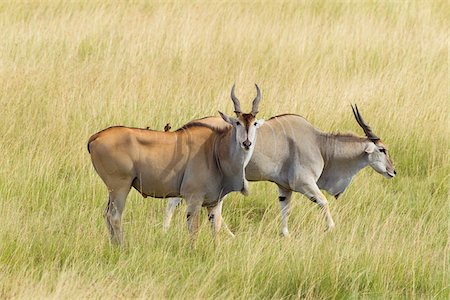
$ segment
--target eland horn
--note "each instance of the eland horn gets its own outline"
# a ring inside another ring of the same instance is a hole
[[[257,94],[254,100],[253,99],[252,108],[251,114],[255,116],[258,112],[258,109],[259,103],[261,99],[261,93],[259,88],[257,84],[255,84]]]
[[[376,142],[380,140],[380,138],[373,133],[371,129],[364,121],[358,109],[356,103],[354,107],[353,108],[353,104],[351,107],[356,120],[360,126],[364,131],[368,139],[369,138],[372,142]]]
[[[240,102],[236,96],[235,95],[235,84],[233,84],[231,91],[231,98],[233,102],[234,106],[234,112],[239,116],[241,113]]]

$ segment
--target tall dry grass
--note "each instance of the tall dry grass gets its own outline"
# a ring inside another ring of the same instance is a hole
[[[327,1],[267,3],[124,3],[88,1],[74,3],[53,2],[0,3],[0,298],[349,298],[449,298],[448,116],[449,112],[448,29],[450,6],[445,2],[389,2],[385,1],[336,3]],[[161,229],[165,201],[143,198],[133,191],[129,196],[124,218],[127,246],[122,251],[110,247],[102,217],[107,191],[91,166],[85,144],[90,134],[113,124],[162,129],[168,121],[175,128],[194,118],[215,114],[218,109],[232,113],[229,89],[235,81],[243,107],[248,107],[254,94],[253,82],[262,88],[261,116],[266,117],[286,112],[299,113],[323,130],[362,132],[352,117],[349,104],[358,103],[366,120],[389,147],[397,167],[398,177],[389,181],[369,169],[362,171],[339,201],[330,200],[337,227],[333,233],[323,233],[325,225],[315,205],[299,195],[294,196],[290,240],[278,237],[279,220],[275,185],[267,183],[252,183],[250,197],[233,194],[225,202],[224,215],[237,237],[233,240],[222,234],[219,248],[214,248],[205,218],[195,252],[189,248],[184,213],[177,212],[170,232],[163,236]]]

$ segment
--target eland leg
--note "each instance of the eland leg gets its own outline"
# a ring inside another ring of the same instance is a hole
[[[219,205],[218,203],[216,206],[211,207],[207,207],[208,215],[208,219],[211,225],[211,230],[213,238],[214,246],[217,246],[217,234],[220,229],[221,223],[220,216],[218,216],[216,210]]]
[[[217,211],[216,211],[219,205],[218,203],[216,206],[211,207],[207,207],[208,215],[208,219],[211,225],[211,229],[214,240],[216,240],[216,238],[217,234],[220,229],[221,225],[220,215],[217,214]]]
[[[131,186],[128,184],[118,188],[109,188],[108,204],[105,210],[104,215],[107,227],[110,233],[111,241],[114,244],[119,246],[123,245],[122,215],[125,205],[126,199]]]
[[[193,247],[195,243],[197,237],[199,225],[200,212],[202,205],[203,204],[199,201],[192,201],[186,200],[187,206],[187,222],[189,233],[190,233],[191,245]]]
[[[220,230],[222,225],[225,229],[228,235],[229,234],[233,239],[235,236],[230,230],[224,220],[222,216],[222,209],[223,201],[223,197],[217,204],[216,206],[208,208],[208,218],[211,223],[211,227],[214,239]]]
[[[217,204],[217,205],[211,208],[208,208],[208,216],[211,223],[212,228],[214,237],[218,232],[219,232],[223,224],[223,226],[228,235],[234,238],[235,236],[231,231],[225,222],[222,216],[222,209],[223,201],[225,198],[224,196]]]
[[[305,184],[298,190],[312,201],[318,204],[322,211],[327,224],[327,230],[332,230],[335,226],[335,224],[331,215],[328,202],[326,198],[315,183],[310,183],[312,184]]]
[[[279,186],[278,189],[279,199],[281,214],[281,235],[285,237],[289,237],[288,225],[288,221],[290,210],[290,202],[292,195],[292,191],[286,189]]]
[[[168,231],[172,218],[174,212],[177,206],[181,203],[182,199],[183,198],[170,198],[168,201],[166,208],[166,210],[163,223],[163,231],[166,232]]]

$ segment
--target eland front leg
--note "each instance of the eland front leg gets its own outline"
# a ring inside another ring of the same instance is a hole
[[[200,213],[202,205],[202,202],[197,200],[192,200],[188,199],[186,199],[187,207],[187,221],[188,229],[190,234],[191,246],[194,246],[197,237],[199,225]]]
[[[182,198],[170,198],[168,201],[166,208],[166,210],[163,223],[163,231],[166,232],[167,232],[170,226],[171,221],[173,216],[173,214],[177,206],[182,202]]]
[[[290,210],[290,202],[292,195],[292,191],[283,188],[279,186],[278,189],[281,214],[281,235],[285,237],[289,237],[288,225],[288,221]]]
[[[218,202],[216,206],[208,208],[208,216],[209,220],[211,223],[211,227],[214,239],[220,230],[222,225],[225,229],[228,235],[229,234],[233,239],[235,236],[230,230],[227,225],[224,221],[222,215],[222,208],[224,197]]]
[[[216,242],[216,240],[217,234],[221,227],[222,220],[221,219],[221,201],[219,201],[219,203],[215,206],[211,207],[207,207],[208,213],[208,219],[211,225],[211,229],[214,241]]]

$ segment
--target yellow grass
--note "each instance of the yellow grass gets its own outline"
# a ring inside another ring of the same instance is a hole
[[[448,116],[449,112],[448,25],[450,8],[447,2],[418,1],[414,2],[381,1],[340,3],[327,1],[247,3],[138,3],[85,1],[74,3],[56,2],[0,3],[0,298],[310,298],[449,298]],[[275,185],[268,183],[252,183],[250,197],[233,194],[225,201],[224,216],[237,237],[233,240],[221,233],[219,247],[213,247],[205,216],[196,251],[189,248],[184,212],[177,210],[171,231],[165,236],[161,231],[165,201],[140,197],[135,191],[130,193],[124,218],[126,245],[123,251],[110,247],[102,215],[106,202],[106,189],[92,167],[86,147],[88,136],[112,124],[162,129],[168,121],[175,128],[194,118],[217,114],[217,109],[232,114],[229,90],[235,81],[243,108],[249,108],[256,81],[262,89],[261,118],[288,112],[301,114],[322,130],[362,133],[351,114],[350,103],[357,103],[366,120],[389,147],[399,175],[390,182],[369,169],[363,170],[338,202],[330,198],[331,208],[337,227],[333,233],[324,233],[325,224],[316,206],[301,195],[295,195],[290,227],[292,238],[279,238],[279,214]]]

